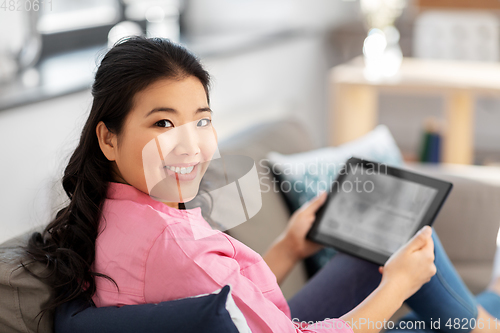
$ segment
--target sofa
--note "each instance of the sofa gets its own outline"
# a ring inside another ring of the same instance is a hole
[[[405,166],[411,170],[450,181],[454,184],[454,188],[436,220],[434,226],[451,260],[464,281],[474,294],[482,291],[488,284],[492,269],[492,264],[496,248],[496,241],[500,219],[500,170],[494,167],[443,165],[426,165],[413,163]],[[298,120],[288,119],[259,124],[249,127],[219,142],[219,150],[222,155],[231,155],[235,154],[249,156],[255,161],[262,189],[273,185],[273,176],[266,173],[265,160],[268,152],[275,151],[284,154],[293,154],[320,148],[316,146],[306,129]],[[290,213],[283,196],[279,191],[262,191],[262,209],[248,221],[228,230],[229,234],[263,255],[270,245],[286,226]],[[0,247],[0,285],[10,284],[8,278],[19,269],[15,247],[8,248],[3,243]],[[287,299],[291,297],[307,282],[308,278],[304,263],[299,263],[280,286]],[[48,295],[44,287],[31,280],[25,282],[24,294],[19,294],[19,300],[45,299]],[[12,320],[30,321],[36,309],[35,305],[26,304],[27,312],[22,314],[23,318],[13,318]],[[51,318],[46,318],[43,324],[46,328],[45,332],[49,332],[52,324]],[[403,308],[393,317],[396,318],[408,310]],[[31,323],[24,332],[30,332]],[[57,200],[65,200],[61,194]]]

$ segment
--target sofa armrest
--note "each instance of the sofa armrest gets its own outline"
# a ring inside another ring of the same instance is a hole
[[[495,167],[472,166],[462,165],[441,165],[407,164],[414,171],[452,182],[454,186],[449,196],[435,222],[435,227],[449,256],[452,261],[487,261],[492,262],[496,248],[496,240],[500,222],[500,169]]]

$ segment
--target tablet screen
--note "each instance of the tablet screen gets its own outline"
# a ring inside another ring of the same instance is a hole
[[[320,233],[332,236],[367,249],[386,254],[389,256],[410,239],[420,225],[426,213],[438,192],[435,188],[382,173],[370,173],[360,167],[346,175],[341,184],[335,188],[337,192],[329,202],[324,213],[322,222],[319,226]]]

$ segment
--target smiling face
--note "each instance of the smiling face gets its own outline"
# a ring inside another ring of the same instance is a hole
[[[133,106],[126,118],[121,134],[117,136],[108,131],[104,123],[100,123],[96,129],[101,149],[108,160],[113,161],[116,181],[126,183],[164,202],[186,202],[192,200],[197,194],[200,182],[217,148],[217,139],[216,132],[211,123],[212,117],[204,87],[196,77],[190,76],[180,80],[160,79],[135,95]]]

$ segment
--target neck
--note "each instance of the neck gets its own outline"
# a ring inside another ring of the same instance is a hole
[[[177,202],[162,202],[165,204],[170,207],[177,209],[181,209],[179,207],[179,203]],[[123,178],[119,177],[115,177],[113,181],[118,183],[122,183],[128,185],[129,185]]]
[[[163,203],[170,207],[177,209],[179,209],[179,203],[175,202],[165,202]]]

